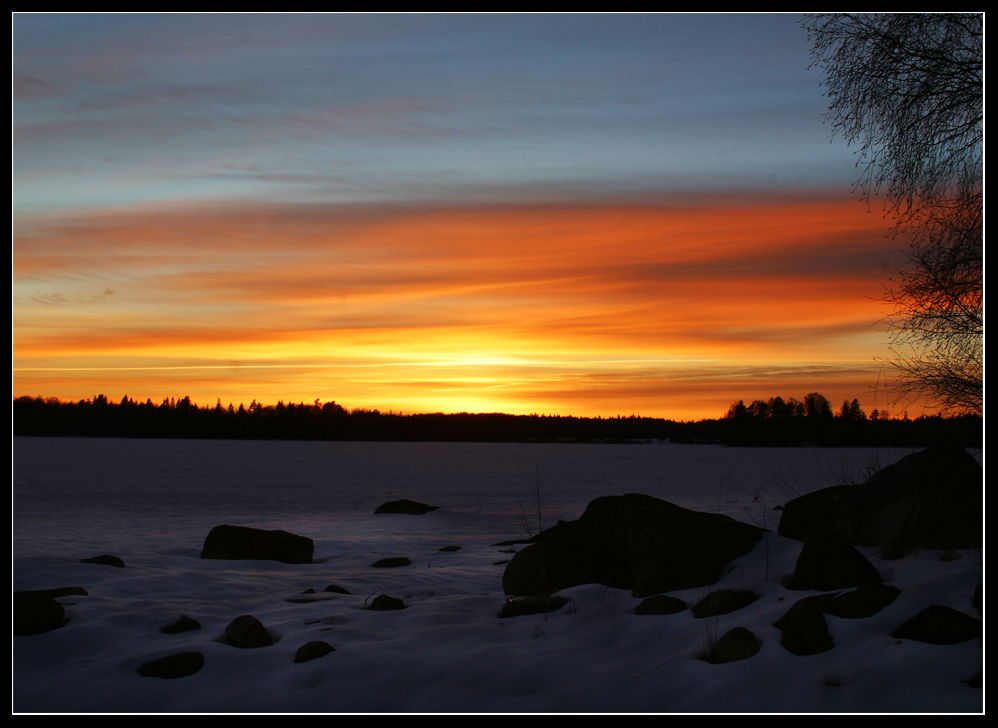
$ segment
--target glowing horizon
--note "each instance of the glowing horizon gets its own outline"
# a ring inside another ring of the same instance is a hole
[[[187,396],[200,402],[334,400],[349,406],[408,411],[491,411],[602,416],[633,414],[683,419],[720,416],[732,400],[803,395],[810,391],[870,401],[858,377],[876,378],[871,362],[882,336],[869,326],[884,312],[875,300],[883,270],[892,264],[897,242],[884,239],[879,218],[857,214],[855,200],[732,203],[728,198],[714,205],[678,206],[506,206],[399,212],[337,226],[341,209],[311,206],[305,223],[296,205],[273,206],[261,214],[245,210],[100,213],[68,220],[32,220],[30,234],[14,239],[33,255],[15,256],[14,395],[151,399]],[[147,256],[151,239],[186,240],[172,256]],[[74,299],[47,289],[53,279],[64,292],[67,271],[81,282]],[[268,218],[273,239],[260,233],[260,216]]]
[[[682,420],[720,417],[732,402],[821,392],[834,404],[858,397],[866,410],[891,406],[877,388],[887,350],[879,322],[890,312],[880,298],[905,242],[885,237],[890,224],[850,195],[854,159],[844,144],[829,144],[818,75],[808,73],[809,47],[795,16],[780,14],[371,14],[13,15],[12,388],[14,397],[174,399],[188,396],[198,404],[332,400],[347,407],[412,412],[494,412],[608,416],[636,414]]]

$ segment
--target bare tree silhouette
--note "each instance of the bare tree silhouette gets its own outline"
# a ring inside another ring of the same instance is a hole
[[[858,146],[857,167],[863,171],[856,185],[867,202],[882,193],[887,212],[895,219],[894,231],[912,235],[907,266],[892,277],[885,300],[893,305],[893,313],[887,318],[890,358],[886,360],[895,374],[888,387],[898,398],[912,397],[953,412],[982,412],[983,396],[983,14],[859,14],[811,15],[802,22],[813,44],[812,63],[828,73],[824,83],[833,133]]]

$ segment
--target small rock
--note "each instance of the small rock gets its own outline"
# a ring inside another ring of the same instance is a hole
[[[438,507],[406,499],[405,499],[385,503],[379,506],[374,513],[375,515],[384,513],[391,514],[397,514],[420,515],[439,509]]]
[[[462,550],[462,546],[453,545],[449,546],[446,546],[438,550],[444,552],[454,552]]]
[[[64,626],[67,622],[64,606],[42,592],[21,591],[13,593],[12,608],[13,635],[24,636],[44,633]]]
[[[273,645],[273,638],[261,622],[251,615],[243,615],[235,619],[226,627],[225,634],[226,643],[235,647],[244,648],[257,648]]]
[[[725,633],[708,651],[702,659],[712,664],[721,664],[746,659],[759,652],[760,646],[758,639],[751,631],[743,627],[737,627]]]
[[[719,590],[710,593],[691,608],[694,616],[699,619],[730,613],[747,606],[759,598],[751,591]]]
[[[772,625],[782,631],[781,644],[789,651],[800,656],[816,654],[830,650],[834,645],[823,614],[835,595],[829,594],[807,597],[799,600],[789,609],[787,613]]]
[[[183,614],[174,622],[160,628],[159,632],[170,634],[175,634],[184,632],[197,630],[201,628],[201,624],[196,620]]]
[[[125,568],[125,564],[123,560],[115,556],[107,554],[84,559],[79,559],[81,563],[104,565],[112,566],[120,568]]]
[[[376,611],[384,611],[405,609],[406,607],[402,599],[395,598],[384,594],[380,594],[364,609]]]
[[[329,643],[319,640],[315,640],[307,643],[299,648],[296,652],[294,663],[300,663],[316,659],[332,652],[336,650]]]
[[[342,594],[347,595],[353,594],[344,588],[334,584],[330,584],[322,590],[325,592],[329,592]]]
[[[635,614],[642,615],[668,615],[678,613],[685,610],[689,607],[683,600],[667,595],[659,595],[646,598],[635,608]]]
[[[184,652],[153,660],[142,665],[136,670],[140,675],[150,677],[157,677],[165,679],[176,679],[197,673],[204,666],[204,656],[198,652]]]
[[[410,559],[406,557],[391,557],[378,560],[371,566],[378,568],[396,568],[410,565],[411,563]]]
[[[793,590],[804,590],[830,591],[866,585],[882,581],[881,576],[866,557],[839,535],[829,530],[824,530],[814,535],[806,541],[797,560],[793,580]]]
[[[893,632],[892,636],[899,639],[908,639],[936,645],[956,644],[981,637],[983,632],[983,625],[982,621],[960,611],[941,605],[931,605]]]

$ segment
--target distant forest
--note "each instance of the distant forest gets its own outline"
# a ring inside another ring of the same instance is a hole
[[[601,418],[544,415],[474,414],[400,414],[367,409],[348,410],[333,401],[263,406],[254,401],[248,406],[197,406],[187,397],[155,404],[150,399],[143,403],[124,397],[118,404],[101,395],[76,402],[26,397],[12,400],[13,436],[50,436],[203,439],[406,441],[620,443],[663,441],[751,446],[878,446],[923,447],[945,439],[967,447],[983,446],[983,419],[979,416],[892,418],[875,410],[868,416],[854,399],[835,411],[824,396],[812,392],[801,401],[779,398],[734,403],[720,419],[685,422],[638,416]]]

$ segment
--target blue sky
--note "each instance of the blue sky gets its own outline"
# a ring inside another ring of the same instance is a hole
[[[637,414],[683,418],[721,416],[732,401],[822,392],[834,402],[859,397],[868,410],[886,404],[869,393],[883,373],[883,285],[905,242],[887,238],[890,223],[852,194],[856,158],[823,122],[826,104],[799,15],[779,14],[14,14],[13,19],[13,373],[15,396],[191,398],[200,403],[335,400],[350,406],[412,411],[501,411],[596,415]]]
[[[197,199],[266,199],[363,202],[378,201],[569,199],[682,192],[793,189],[849,184],[855,172],[845,146],[829,144],[818,70],[807,70],[809,45],[796,15],[569,14],[565,15],[14,15],[14,201],[15,211]]]

